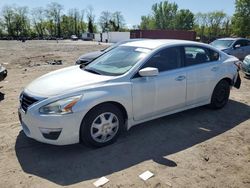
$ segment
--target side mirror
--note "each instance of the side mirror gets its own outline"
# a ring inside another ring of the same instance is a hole
[[[242,45],[238,44],[233,47],[236,49],[242,47],[240,46]]]
[[[150,77],[157,76],[159,73],[158,68],[149,67],[145,67],[147,68],[144,68],[139,71],[139,75],[143,77]]]

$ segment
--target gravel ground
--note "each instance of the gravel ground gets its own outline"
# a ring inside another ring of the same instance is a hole
[[[34,79],[48,72],[74,64],[77,57],[82,54],[107,47],[106,43],[99,45],[95,42],[69,41],[30,41],[23,43],[16,41],[0,41],[0,61],[8,70],[8,76],[5,81],[0,82],[0,188],[21,187],[58,187],[62,186],[77,187],[94,187],[93,182],[104,175],[111,181],[103,187],[153,187],[157,188],[164,187],[229,187],[250,188],[250,81],[242,76],[242,86],[240,90],[233,89],[227,106],[220,110],[214,111],[205,107],[201,107],[151,121],[134,127],[128,132],[123,134],[115,144],[99,149],[92,149],[80,144],[65,146],[53,146],[40,143],[26,137],[21,130],[17,115],[18,99],[21,90]],[[144,182],[137,176],[148,169],[154,173],[154,177]],[[64,65],[48,65],[47,62],[54,60],[62,60]]]

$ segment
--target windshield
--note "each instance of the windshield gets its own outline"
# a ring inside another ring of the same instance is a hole
[[[231,44],[235,41],[233,40],[216,40],[212,42],[211,45],[217,48],[227,48],[231,46]]]
[[[117,46],[114,44],[110,46],[101,50],[101,52],[105,52],[105,53],[111,50]]]
[[[118,43],[113,44],[110,46],[102,50],[101,51],[106,53],[107,52],[113,49],[114,48],[115,48],[120,45],[125,43],[127,41],[122,41],[120,42],[116,42]]]
[[[133,67],[137,62],[145,57],[150,51],[150,49],[134,47],[122,46],[120,46],[116,48],[94,60],[92,63],[85,67],[85,70],[90,72],[99,74],[103,75],[107,75],[114,76],[121,75],[125,73]]]

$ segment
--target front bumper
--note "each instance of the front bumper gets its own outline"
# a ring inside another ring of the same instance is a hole
[[[0,67],[0,81],[4,80],[7,76],[7,71],[4,67]]]
[[[241,84],[241,80],[239,72],[239,71],[238,69],[237,74],[234,79],[233,86],[238,89],[240,89]]]
[[[21,124],[23,130],[26,136],[34,139],[40,142],[49,144],[58,145],[65,145],[79,143],[79,137],[80,127],[82,119],[81,120],[81,115],[77,113],[74,113],[66,115],[54,115],[56,116],[49,115],[45,115],[37,114],[31,111],[24,112],[20,107],[18,110],[19,117]]]

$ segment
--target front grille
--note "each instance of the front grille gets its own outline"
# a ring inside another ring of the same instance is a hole
[[[23,93],[21,97],[21,108],[26,112],[29,106],[38,101],[37,99],[31,97],[24,93]]]

